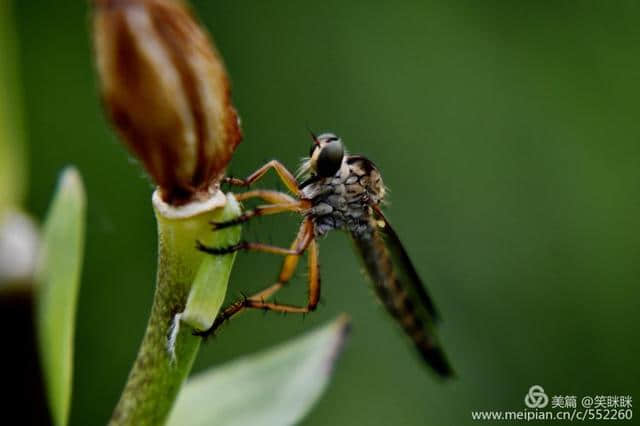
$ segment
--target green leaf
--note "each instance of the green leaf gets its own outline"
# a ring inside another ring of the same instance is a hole
[[[346,315],[342,315],[329,325],[272,349],[236,360],[226,365],[200,374],[189,380],[179,395],[168,424],[172,426],[234,426],[258,424],[262,426],[278,426],[295,424],[311,409],[326,387],[349,328],[349,321]]]
[[[37,323],[40,354],[51,415],[54,425],[63,426],[67,424],[71,397],[74,326],[77,296],[79,288],[83,251],[85,224],[85,195],[81,177],[75,169],[70,167],[63,171],[44,226],[43,237],[37,277],[38,288],[37,301]]]
[[[8,206],[16,207],[20,205],[24,197],[27,175],[25,162],[22,107],[19,72],[18,67],[19,62],[17,33],[15,29],[12,1],[0,1],[0,54],[2,58],[0,62],[0,112],[0,216]]]
[[[197,272],[188,297],[185,309],[182,315],[182,321],[199,330],[206,330],[211,326],[224,301],[233,264],[235,259],[236,253],[214,256],[208,255],[204,257]],[[206,242],[207,246],[214,247],[225,247],[237,244],[240,240],[241,232],[241,226],[234,226],[210,233]],[[231,193],[228,193],[226,207],[215,212],[211,221],[216,222],[223,222],[235,218],[241,214],[241,208]]]

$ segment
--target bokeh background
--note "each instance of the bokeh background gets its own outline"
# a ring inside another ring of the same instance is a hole
[[[224,57],[233,82],[233,98],[242,117],[245,137],[232,162],[231,173],[243,176],[273,157],[293,168],[310,147],[305,124],[318,131],[334,130],[353,152],[363,152],[378,164],[391,191],[388,212],[442,313],[441,338],[460,377],[441,384],[428,371],[374,299],[345,235],[335,233],[321,242],[323,305],[305,319],[248,313],[232,323],[200,352],[195,371],[282,342],[347,311],[353,317],[353,332],[328,391],[303,425],[430,425],[471,423],[470,410],[521,410],[528,387],[540,383],[550,395],[631,395],[639,397],[640,217],[640,7],[636,2],[386,1],[192,1]],[[75,163],[85,178],[88,194],[88,239],[78,315],[72,425],[104,424],[117,400],[142,337],[153,294],[156,249],[155,224],[150,204],[151,183],[117,140],[102,113],[92,61],[88,2],[13,1],[29,163],[27,208],[42,219],[61,167]],[[230,286],[230,298],[271,283],[281,263],[274,255],[239,255]],[[263,219],[247,228],[246,237],[282,244],[292,238],[298,217]],[[301,301],[305,296],[303,270],[280,300]]]

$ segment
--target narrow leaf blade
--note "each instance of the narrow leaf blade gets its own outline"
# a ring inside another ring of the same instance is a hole
[[[257,354],[245,357],[218,368],[211,369],[190,379],[180,393],[168,424],[172,426],[199,426],[212,425],[237,426],[251,424],[282,426],[296,423],[311,409],[326,387],[349,329],[349,320],[345,314],[330,324],[294,340]]]
[[[19,42],[15,25],[13,1],[0,1],[0,50],[1,54],[0,67],[0,118],[0,214],[9,206],[21,206],[25,193],[27,180],[24,140],[23,118],[20,74],[19,69]]]
[[[228,284],[236,253],[214,256],[209,255],[205,256],[197,272],[189,294],[185,309],[182,315],[182,321],[199,330],[206,330],[212,325],[218,313],[226,295]],[[241,234],[241,226],[232,227],[212,232],[204,242],[210,247],[226,247],[237,244],[240,240]],[[217,211],[212,219],[213,222],[224,222],[238,217],[242,212],[240,206],[230,192],[227,196],[227,202],[225,206]]]
[[[67,168],[62,173],[55,196],[51,204],[44,228],[39,268],[37,275],[38,293],[37,321],[40,356],[44,374],[48,400],[53,422],[57,426],[67,425],[71,396],[74,324],[83,253],[85,225],[85,195],[81,177],[74,168]]]

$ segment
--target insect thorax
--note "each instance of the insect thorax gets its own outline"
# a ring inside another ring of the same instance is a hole
[[[312,200],[313,206],[309,213],[314,222],[316,236],[321,236],[334,229],[344,229],[360,237],[369,237],[372,231],[371,218],[371,205],[380,203],[384,199],[385,189],[379,172],[372,162],[361,156],[349,156],[344,159],[341,167],[333,177],[324,178],[303,188],[304,198]]]

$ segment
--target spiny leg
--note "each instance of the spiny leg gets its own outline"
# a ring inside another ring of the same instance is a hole
[[[319,301],[320,295],[320,281],[318,261],[318,252],[316,240],[312,240],[308,248],[309,258],[308,256],[309,279],[308,289],[309,289],[307,306],[298,306],[268,302],[264,300],[284,285],[284,283],[279,282],[260,292],[250,297],[241,299],[231,304],[220,313],[214,321],[212,327],[205,331],[194,333],[205,338],[212,333],[226,321],[230,319],[237,314],[247,309],[255,309],[285,313],[296,313],[305,314],[315,310]]]
[[[211,334],[225,321],[244,309],[246,300],[250,299],[258,301],[263,301],[269,298],[286,284],[294,275],[300,255],[310,244],[315,244],[313,237],[313,224],[308,218],[302,224],[296,237],[291,245],[291,249],[300,253],[289,255],[286,257],[281,268],[277,282],[272,285],[248,298],[243,298],[231,304],[220,312],[209,329],[202,331],[195,332],[194,334],[205,338]],[[313,252],[318,252],[315,248]]]
[[[229,177],[224,178],[224,182],[237,186],[248,186],[262,178],[267,171],[272,168],[275,169],[278,175],[288,189],[293,193],[297,195],[302,194],[298,187],[298,182],[292,173],[288,171],[283,164],[276,160],[272,160],[247,177],[246,179],[242,179]]]
[[[199,241],[196,241],[197,249],[205,253],[215,255],[223,255],[233,253],[239,251],[252,251],[276,254],[285,256],[292,255],[298,255],[302,253],[295,249],[281,247],[255,242],[242,241],[236,244],[225,247],[210,247],[203,244]]]
[[[242,241],[233,245],[225,247],[210,247],[203,244],[198,240],[196,242],[197,249],[203,252],[214,255],[220,255],[229,254],[241,250],[262,252],[276,254],[285,256],[294,255],[300,255],[308,246],[314,235],[313,228],[313,224],[311,220],[306,218],[301,226],[301,231],[303,238],[296,247],[286,248],[255,242]]]
[[[278,204],[260,205],[254,209],[245,211],[244,213],[237,217],[228,221],[222,222],[211,222],[214,230],[218,230],[244,223],[255,217],[278,214],[285,212],[301,212],[311,207],[309,200],[303,200],[295,201],[295,200],[290,203]]]
[[[265,302],[263,298],[257,298],[253,296],[249,298],[244,299],[243,306],[245,308],[268,310],[285,313],[307,313],[316,309],[320,296],[320,283],[317,242],[313,239],[308,246],[308,264],[309,274],[308,291],[309,289],[307,304],[306,306],[297,306],[285,304],[281,304],[270,302]]]
[[[292,203],[296,201],[296,199],[285,193],[279,191],[262,189],[257,189],[255,190],[251,190],[241,193],[233,194],[237,201],[244,201],[248,199],[255,198],[259,198],[271,204],[283,204]]]
[[[300,256],[296,255],[290,255],[285,258],[278,281],[269,287],[253,295],[249,299],[263,302],[289,282],[296,268]],[[318,288],[320,284],[318,262],[318,252],[316,240],[311,240],[307,248],[308,258],[309,279],[310,295],[316,293],[316,291],[311,289],[313,282]],[[315,308],[319,300],[316,298],[309,298],[309,304]],[[317,293],[317,297],[319,297],[319,287]]]

